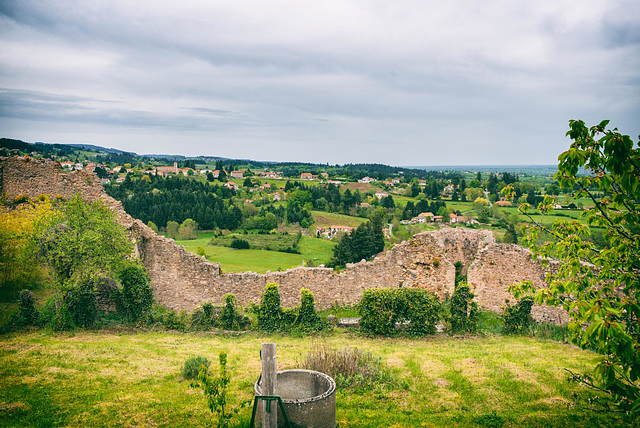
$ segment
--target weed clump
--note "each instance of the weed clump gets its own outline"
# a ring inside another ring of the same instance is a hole
[[[381,387],[397,383],[390,369],[383,363],[381,358],[359,349],[346,347],[340,350],[324,345],[314,347],[302,361],[298,362],[298,367],[327,374],[335,380],[338,387],[342,388],[365,391],[379,386]]]
[[[206,371],[209,367],[211,363],[206,357],[196,356],[197,357],[192,357],[186,360],[183,366],[182,370],[182,374],[183,378],[189,380],[196,379],[200,371],[200,367],[203,366]]]

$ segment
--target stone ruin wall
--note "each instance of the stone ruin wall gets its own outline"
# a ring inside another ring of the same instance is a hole
[[[455,282],[455,261],[463,262],[468,275],[468,281],[479,305],[487,309],[499,312],[507,299],[512,303],[516,300],[507,290],[508,285],[516,281],[531,280],[538,286],[544,286],[544,272],[539,264],[532,261],[526,249],[514,245],[496,244],[492,233],[488,231],[457,228],[446,228],[438,231],[421,233],[380,254],[372,261],[349,264],[343,272],[337,273],[328,268],[296,268],[281,272],[220,274],[220,263],[210,262],[190,253],[170,239],[157,235],[143,223],[126,214],[120,203],[107,195],[95,174],[84,171],[62,172],[59,163],[24,157],[0,158],[0,185],[3,194],[12,197],[23,194],[33,198],[41,194],[69,198],[79,191],[85,198],[91,200],[102,199],[116,212],[119,223],[125,227],[136,242],[136,253],[144,262],[150,273],[155,299],[169,308],[191,310],[207,300],[220,305],[225,294],[233,293],[241,305],[258,302],[266,284],[272,282],[279,283],[282,306],[289,307],[300,304],[300,288],[307,288],[313,292],[317,306],[321,308],[329,307],[332,303],[347,304],[359,302],[364,289],[401,286],[424,288],[433,292],[441,299],[453,293]],[[549,307],[534,307],[533,314],[536,319],[557,322],[560,316],[564,322],[567,315]]]

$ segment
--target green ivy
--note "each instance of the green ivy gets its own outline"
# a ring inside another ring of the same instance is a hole
[[[450,301],[450,316],[448,320],[450,323],[452,333],[473,333],[477,332],[478,326],[478,305],[473,301],[474,295],[467,284],[463,282],[457,285]]]
[[[370,334],[388,336],[397,335],[399,331],[396,327],[396,322],[406,327],[406,334],[413,336],[421,336],[435,333],[439,315],[440,303],[434,295],[426,290],[413,288],[383,288],[365,290],[360,305],[360,312],[361,318],[360,325],[361,331]]]
[[[281,331],[298,331],[302,332],[319,331],[325,328],[326,324],[316,313],[313,293],[307,289],[301,289],[301,305],[293,308],[282,308],[280,302],[280,296],[278,291],[279,285],[275,283],[271,283],[266,286],[265,291],[262,296],[260,305],[253,307],[253,311],[257,314],[257,329],[270,332]]]
[[[281,307],[279,291],[278,292],[279,286],[277,283],[271,283],[266,285],[265,290],[262,296],[260,304],[256,307],[257,317],[257,328],[260,330],[272,332],[280,330],[283,325],[282,321],[283,315],[283,311]]]
[[[120,312],[131,322],[138,321],[146,311],[150,309],[153,303],[153,292],[150,283],[150,279],[147,270],[141,263],[130,262],[117,274],[122,285],[116,300],[117,306]]]
[[[504,334],[522,334],[528,331],[533,322],[531,315],[531,310],[534,302],[532,296],[528,296],[523,298],[515,305],[509,307],[505,307],[503,311],[504,329]]]

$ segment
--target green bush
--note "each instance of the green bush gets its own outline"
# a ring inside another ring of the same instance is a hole
[[[22,290],[19,295],[18,302],[19,307],[17,315],[17,324],[20,326],[35,326],[39,325],[40,317],[39,313],[35,307],[35,300],[32,293],[28,290]]]
[[[360,325],[361,331],[370,334],[388,336],[396,335],[399,331],[396,327],[397,322],[406,329],[407,334],[413,336],[420,336],[435,333],[436,329],[435,325],[439,318],[440,304],[435,296],[426,290],[411,288],[382,288],[365,290],[360,305],[360,312],[361,318]]]
[[[452,333],[476,333],[478,329],[478,309],[477,304],[473,301],[474,295],[467,284],[463,282],[457,285],[450,301],[450,315],[449,320]]]
[[[248,249],[251,247],[250,246],[249,242],[243,239],[234,238],[230,245],[231,248],[238,249]]]
[[[120,271],[118,276],[122,286],[118,294],[116,301],[118,310],[131,322],[135,322],[139,320],[145,312],[149,310],[153,303],[153,293],[150,282],[149,276],[144,266],[138,263],[131,262]]]
[[[183,378],[189,380],[196,379],[199,373],[201,365],[205,367],[205,372],[209,367],[211,363],[206,357],[198,356],[196,357],[191,357],[185,361],[182,370],[182,374]]]
[[[506,334],[523,334],[528,331],[533,322],[531,315],[531,310],[534,302],[532,297],[528,296],[523,298],[515,305],[509,307],[505,307],[503,311],[504,328],[503,332]]]
[[[184,311],[179,312],[175,310],[166,308],[166,307],[159,305],[153,305],[147,316],[147,324],[153,327],[160,326],[168,330],[172,330],[185,331],[190,323],[188,319],[189,315]]]
[[[203,304],[200,308],[196,308],[191,314],[190,318],[190,330],[207,330],[218,325],[218,320],[220,311],[220,307],[215,307],[212,303],[208,302]]]
[[[64,305],[68,311],[73,323],[77,327],[86,328],[90,328],[94,326],[98,316],[98,311],[96,295],[94,284],[92,279],[84,282],[79,286],[67,292],[64,299]]]
[[[77,327],[74,322],[73,317],[67,306],[66,302],[63,302],[60,306],[54,309],[55,311],[49,325],[54,331],[63,331],[72,330]]]

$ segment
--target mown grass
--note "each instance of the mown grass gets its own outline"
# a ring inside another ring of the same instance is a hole
[[[209,245],[213,232],[200,233],[196,240],[177,240],[176,243],[184,246],[187,251],[197,255],[199,247],[204,248],[207,260],[220,263],[223,272],[228,273],[249,271],[259,273],[270,271],[284,270],[303,265],[311,259],[316,265],[328,263],[332,256],[335,243],[330,241],[303,236],[299,244],[300,255],[275,251],[259,250],[237,250],[220,246]],[[268,237],[271,235],[257,235],[256,236]]]
[[[594,427],[621,425],[615,416],[595,414],[570,406],[572,392],[581,390],[578,385],[567,383],[564,368],[580,371],[593,368],[596,354],[567,345],[529,338],[496,336],[459,338],[439,336],[418,340],[365,338],[349,333],[338,333],[330,336],[296,338],[245,333],[235,337],[211,334],[188,334],[169,332],[77,332],[73,334],[53,334],[42,330],[0,337],[0,425],[9,427],[26,426],[160,426],[164,427],[207,426],[212,420],[200,390],[192,388],[180,375],[182,364],[190,357],[201,355],[213,360],[212,369],[217,370],[217,354],[223,350],[228,353],[232,381],[230,402],[234,404],[252,397],[252,387],[260,372],[259,349],[262,342],[277,342],[277,360],[279,369],[294,368],[310,350],[322,345],[336,348],[355,347],[379,357],[401,381],[394,385],[363,391],[337,391],[337,419],[340,427],[454,427],[505,426]]]

